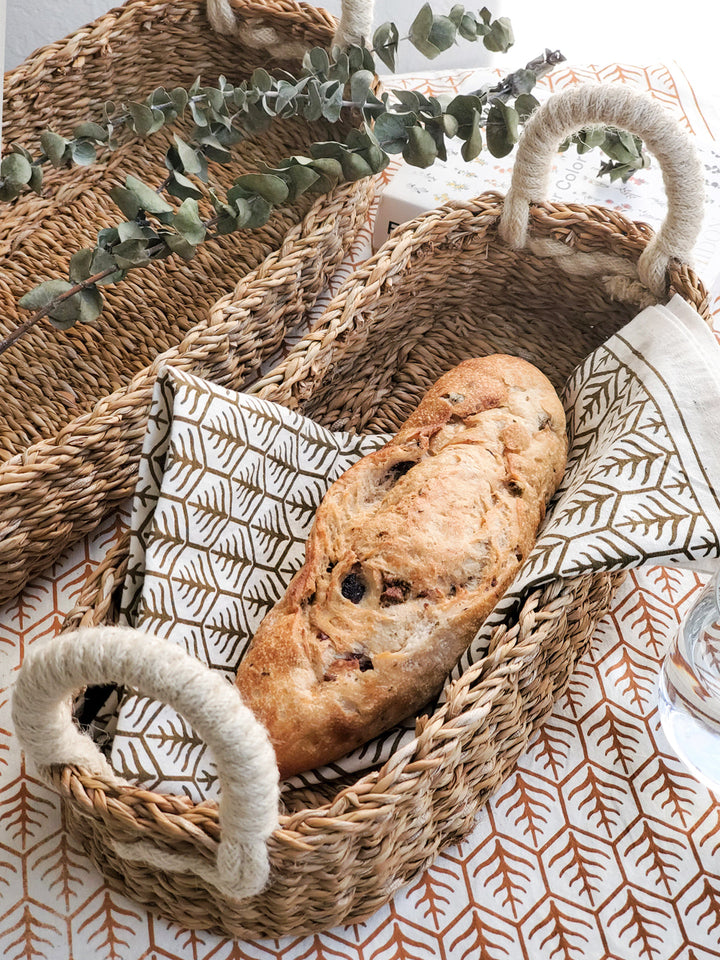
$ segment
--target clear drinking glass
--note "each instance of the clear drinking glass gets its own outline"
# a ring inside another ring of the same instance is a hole
[[[658,704],[663,729],[673,749],[696,777],[712,789],[720,791],[720,566],[714,573],[682,622],[666,654],[660,674]]]

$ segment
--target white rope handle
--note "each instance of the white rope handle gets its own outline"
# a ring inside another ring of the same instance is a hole
[[[659,160],[668,201],[667,214],[662,226],[643,252],[638,263],[638,274],[642,283],[659,298],[665,295],[667,270],[671,259],[688,262],[701,227],[704,203],[704,182],[701,164],[690,139],[676,119],[656,101],[623,85],[582,84],[555,94],[539,107],[527,122],[520,140],[511,183],[505,200],[499,228],[502,239],[518,250],[526,245],[530,203],[547,199],[552,160],[560,143],[568,136],[586,126],[603,125],[616,127],[641,136],[647,149]]]
[[[183,715],[214,752],[220,783],[219,813],[221,833],[216,865],[199,855],[167,854],[148,841],[114,844],[123,857],[144,861],[171,871],[195,873],[212,883],[226,896],[238,900],[261,891],[269,876],[267,840],[278,824],[279,778],[275,755],[266,732],[240,698],[238,689],[173,643],[130,628],[98,627],[67,633],[28,651],[15,683],[12,710],[18,738],[25,751],[46,777],[50,766],[73,765],[100,777],[121,783],[96,745],[73,724],[71,713],[72,695],[86,686],[118,682],[168,704]]]
[[[215,31],[221,34],[237,35],[246,43],[264,48],[278,58],[289,58],[302,57],[306,49],[298,43],[281,41],[276,31],[271,27],[263,25],[261,20],[241,21],[235,16],[230,0],[207,0],[208,18]],[[370,39],[372,32],[374,9],[374,0],[342,0],[342,13],[332,43],[344,47],[363,44]]]

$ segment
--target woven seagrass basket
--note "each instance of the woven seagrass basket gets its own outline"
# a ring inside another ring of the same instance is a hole
[[[43,773],[65,801],[66,822],[107,879],[133,899],[183,925],[246,938],[300,934],[358,920],[372,913],[431,862],[439,850],[470,832],[480,807],[504,780],[565,687],[613,593],[619,575],[604,573],[554,583],[525,597],[517,618],[496,629],[486,654],[451,685],[445,704],[417,721],[416,738],[382,765],[338,786],[290,792],[278,825],[267,839],[243,835],[234,804],[257,783],[250,772],[238,786],[228,762],[219,805],[154,793],[115,778],[101,763],[96,748],[76,729],[71,749],[51,728],[56,721],[64,737],[71,727],[66,695],[83,684],[119,680],[153,695],[151,643],[124,648],[120,660],[110,650],[113,632],[76,630],[112,622],[128,556],[124,542],[94,572],[62,635],[25,661],[15,694],[16,718],[29,711],[47,758]],[[486,193],[474,202],[448,205],[399,228],[372,259],[346,283],[318,323],[281,365],[254,385],[252,393],[291,406],[329,426],[367,431],[394,430],[434,379],[463,358],[499,350],[522,353],[560,383],[578,361],[636,314],[641,307],[679,293],[708,320],[706,293],[685,259],[702,211],[702,198],[693,194],[699,168],[684,134],[661,107],[622,87],[579,87],[557,95],[540,108],[524,131],[508,198]],[[540,191],[556,145],[569,133],[592,122],[611,124],[638,133],[663,166],[670,199],[668,218],[658,234],[605,208],[544,202]],[[270,881],[255,894],[239,900],[232,891],[243,889],[239,853],[245,855],[249,871],[267,856]],[[198,733],[223,753],[225,733],[207,728]],[[33,732],[20,722],[17,730],[26,743]],[[210,671],[194,662],[199,684]],[[687,231],[676,219],[697,221]],[[167,701],[182,710],[182,696]]]
[[[174,258],[133,274],[122,284],[105,288],[106,308],[98,322],[61,332],[43,320],[0,358],[0,602],[14,596],[35,572],[48,566],[67,545],[94,528],[106,512],[132,492],[157,363],[174,364],[238,388],[251,382],[263,361],[276,351],[285,331],[299,322],[348,252],[374,195],[372,180],[342,186],[326,197],[308,196],[276,212],[263,228],[233,234],[202,246],[190,264]],[[130,0],[64,40],[37,51],[5,78],[4,145],[15,141],[36,153],[41,131],[47,127],[68,135],[80,120],[100,117],[105,100],[143,99],[158,86],[188,86],[199,76],[208,84],[224,74],[232,83],[248,77],[258,65],[296,70],[306,48],[353,38],[324,11],[288,0],[231,0],[183,0]],[[131,172],[151,185],[165,179],[164,157],[171,130],[147,140],[126,140],[105,164],[48,172],[44,197],[27,194],[0,210],[0,338],[8,335],[29,315],[17,309],[17,299],[42,280],[67,276],[68,259],[77,249],[94,245],[98,229],[119,222],[108,188]],[[330,139],[328,125],[292,121],[273,125],[269,131],[236,147],[233,163],[212,173],[225,189],[237,176],[294,154],[304,154],[312,141]],[[371,4],[360,4],[371,17]]]

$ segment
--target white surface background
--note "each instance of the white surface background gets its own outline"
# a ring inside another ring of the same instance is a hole
[[[516,36],[516,48],[505,58],[500,58],[511,70],[548,47],[561,50],[571,62],[584,63],[619,61],[644,65],[669,59],[676,60],[685,68],[708,74],[717,57],[717,45],[720,34],[720,4],[715,0],[638,0],[604,0],[598,3],[587,3],[577,0],[479,0],[465,6],[477,11],[485,1],[495,16],[510,16]],[[15,66],[38,46],[60,38],[114,6],[110,0],[7,0],[5,69]],[[375,25],[389,19],[395,20],[400,28],[408,26],[423,0],[376,0]],[[484,47],[463,42],[433,64],[437,68],[483,66]],[[415,59],[407,45],[399,67],[404,71],[416,70],[419,65],[427,69],[427,62]],[[430,0],[435,13],[447,11],[455,0]],[[339,13],[340,0],[327,0],[324,6],[333,13]]]

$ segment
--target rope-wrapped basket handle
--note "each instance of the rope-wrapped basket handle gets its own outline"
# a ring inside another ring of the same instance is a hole
[[[507,193],[499,227],[501,237],[513,248],[520,249],[526,245],[531,203],[548,199],[551,165],[559,144],[572,134],[585,127],[600,125],[616,127],[641,137],[646,147],[658,160],[662,171],[668,206],[665,220],[640,257],[637,268],[640,280],[658,299],[665,295],[669,262],[674,259],[687,263],[700,231],[704,202],[704,182],[701,164],[691,140],[673,115],[656,101],[623,85],[581,84],[553,95],[535,111],[526,124],[520,139],[510,187]]]
[[[237,900],[260,893],[269,877],[267,840],[278,824],[279,776],[274,752],[265,730],[241,700],[238,688],[173,643],[130,628],[109,627],[85,628],[55,638],[28,651],[15,682],[12,711],[18,738],[27,756],[33,760],[46,780],[52,767],[71,765],[118,785],[124,785],[90,737],[82,733],[72,720],[72,695],[87,686],[118,682],[171,706],[184,717],[214,753],[220,785],[219,816],[221,835],[215,864],[199,855],[169,853],[148,841],[114,842],[115,849],[123,858],[143,861],[172,872],[194,873],[215,886],[226,897]]]
[[[283,42],[275,30],[259,21],[243,22],[236,17],[230,0],[207,0],[208,19],[216,32],[226,35],[237,35],[246,43],[264,48],[275,56],[282,58],[303,57],[306,48],[295,42]],[[332,43],[345,48],[351,45],[362,45],[371,38],[374,12],[374,0],[342,0],[341,15]]]

